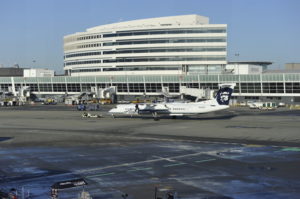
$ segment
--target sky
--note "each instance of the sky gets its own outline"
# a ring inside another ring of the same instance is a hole
[[[0,0],[0,66],[10,67],[17,63],[20,67],[45,68],[53,69],[59,74],[63,74],[63,36],[77,32],[83,32],[87,29],[95,26],[124,21],[157,17],[193,14],[209,17],[211,24],[228,24],[227,61],[273,61],[272,69],[283,69],[285,63],[300,63],[300,0]]]

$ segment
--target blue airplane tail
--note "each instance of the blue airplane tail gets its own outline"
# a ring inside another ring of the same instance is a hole
[[[231,98],[231,96],[233,92],[233,87],[231,86],[224,86],[226,87],[221,87],[219,91],[217,92],[216,97],[215,97],[218,104],[221,105],[229,105],[229,102]]]

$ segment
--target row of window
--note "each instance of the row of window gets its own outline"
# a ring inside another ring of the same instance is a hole
[[[127,58],[123,58],[107,60],[103,60],[103,63],[111,63],[130,62],[152,62],[171,61],[225,61],[226,59],[227,58],[222,56],[218,57],[216,56],[214,57],[161,57],[143,58],[131,58],[133,59]]]
[[[101,67],[97,68],[93,68],[75,69],[71,70],[72,73],[89,72],[118,71],[148,71],[167,70],[180,70],[184,71],[183,66],[169,65],[170,66],[164,65],[166,66],[139,66],[113,67],[107,67],[103,68]],[[196,73],[209,74],[216,72],[217,73],[221,73],[223,69],[221,65],[192,65],[187,68],[189,69],[185,69],[186,72]]]
[[[80,45],[76,47],[78,48],[88,48],[97,47],[101,47],[101,43],[94,43],[96,44],[92,44]]]
[[[222,56],[218,56],[210,57],[206,56],[204,57],[161,57],[141,58],[125,58],[111,59],[103,60],[103,63],[115,63],[134,62],[155,62],[174,61],[225,61],[226,59],[226,57]],[[91,61],[87,61],[69,62],[65,63],[65,66],[75,65],[90,64],[97,64],[102,63],[102,60],[89,60]]]
[[[100,51],[96,52],[92,52],[82,53],[73,54],[65,55],[64,58],[78,57],[85,56],[93,56],[100,55],[103,53]]]
[[[131,36],[145,35],[149,35],[168,34],[187,34],[206,33],[226,33],[226,29],[222,28],[223,29],[216,29],[203,28],[199,29],[181,29],[163,30],[144,31],[120,32],[115,34],[103,34],[103,38],[114,37]]]
[[[113,84],[113,86],[116,86],[118,92],[130,92],[139,93],[152,92],[156,92],[161,93],[162,91],[162,87],[167,87],[169,88],[169,92],[174,93],[179,92],[179,84],[177,83],[163,83],[165,84],[151,83],[144,84],[142,83],[130,83],[126,84]]]
[[[168,87],[170,92],[179,92],[179,83],[144,83],[112,83],[114,84],[108,83],[97,83],[99,84],[91,83],[84,83],[80,84],[76,83],[70,84],[55,83],[53,84],[25,84],[30,87],[32,92],[36,92],[40,91],[41,92],[52,92],[52,86],[53,88],[53,92],[91,92],[91,87],[106,88],[112,86],[116,86],[118,92],[162,92],[162,87]],[[208,88],[216,90],[218,89],[218,83],[201,83],[201,88]],[[189,88],[199,88],[199,83],[183,83],[182,86],[186,86]],[[8,87],[11,87],[11,84],[0,84],[0,88],[8,92]],[[17,91],[22,85],[20,84],[15,84]]]
[[[194,43],[213,42],[226,42],[226,39],[224,38],[212,38],[186,39],[179,39],[173,38],[175,39],[157,39],[149,40],[151,39],[140,40],[130,41],[130,40],[115,42],[111,42],[103,43],[103,46],[109,46],[126,45],[145,44],[153,44],[172,43]]]
[[[102,34],[100,34],[96,35],[82,36],[77,37],[79,36],[75,36],[64,38],[64,42],[66,43],[70,42],[79,41],[83,40],[96,39],[102,38]]]
[[[262,83],[262,85],[259,83],[241,83],[241,93],[261,93],[261,88],[263,93],[284,93],[284,83],[279,83]],[[288,93],[300,93],[300,83],[285,83],[285,92]],[[237,91],[235,92],[239,92],[239,84],[238,87],[234,89]]]
[[[124,67],[108,68],[103,68],[103,71],[148,71],[165,70],[179,70],[180,68],[181,67],[176,67],[176,66],[174,67]]]
[[[86,36],[78,37],[77,40],[84,40],[93,39],[97,39],[101,38],[101,35],[92,35],[90,36]]]
[[[102,70],[102,68],[90,68],[88,69],[75,69],[71,70],[72,73],[76,73],[87,72],[101,72]]]
[[[199,28],[195,29],[182,29],[162,30],[152,30],[134,31],[126,32],[122,31],[114,34],[103,34],[103,37],[102,34],[93,35],[85,36],[81,36],[74,38],[66,39],[65,41],[67,42],[76,40],[77,41],[95,39],[104,38],[117,37],[130,36],[149,35],[171,34],[188,34],[207,33],[226,33],[226,29],[224,28]]]
[[[89,72],[96,72],[117,71],[149,71],[166,70],[178,70],[182,67],[170,66],[172,67],[154,67],[148,66],[150,67],[120,67],[100,68],[82,69],[76,69],[72,70],[72,73]]]
[[[149,40],[151,39],[146,40],[142,40],[128,41],[130,40],[115,42],[111,42],[103,43],[103,46],[108,46],[127,45],[146,44],[154,44],[173,43],[199,43],[210,42],[208,43],[215,42],[226,42],[226,40],[225,38],[221,38],[217,39],[218,38],[211,39],[213,38],[208,38],[206,39],[163,39]],[[88,48],[101,47],[101,43],[97,43],[95,44],[89,44],[74,46],[65,46],[64,49],[65,50],[79,49],[84,48]]]
[[[150,49],[132,50],[127,50],[109,51],[104,51],[103,54],[123,54],[140,53],[151,53],[168,52],[213,52],[226,51],[226,48],[164,48],[160,49]]]
[[[116,86],[118,92],[137,92],[141,93],[148,92],[161,92],[163,87],[168,87],[170,92],[179,92],[180,83],[176,83],[140,83],[112,83],[114,84],[106,83],[97,84],[93,83],[83,83],[81,84],[77,83],[59,84],[55,83],[51,84],[50,83],[46,84],[26,84],[26,86],[30,86],[32,92],[78,92],[91,91],[91,87],[97,86],[100,88],[105,88],[111,86]],[[261,83],[242,83],[240,88],[238,83],[233,91],[238,94],[240,89],[242,93],[261,93]],[[262,83],[262,93],[284,93],[284,83]],[[218,83],[183,83],[180,85],[190,88],[208,88],[214,90],[218,89]],[[300,93],[300,83],[296,82],[287,82],[285,85],[286,89],[286,93]],[[0,84],[0,90],[8,91],[8,87],[11,87],[11,84]],[[23,85],[17,84],[14,86],[18,89]]]
[[[103,53],[104,55],[109,54],[122,54],[141,53],[150,53],[169,52],[221,52],[226,51],[226,48],[214,47],[210,47],[212,48],[169,48],[153,49],[149,49],[131,50],[125,50],[107,51],[103,51]],[[100,55],[102,54],[101,51],[97,51],[99,52],[93,52],[81,53],[65,55],[65,58],[77,57],[84,56],[91,56]]]
[[[175,111],[183,111],[187,108],[171,108]]]

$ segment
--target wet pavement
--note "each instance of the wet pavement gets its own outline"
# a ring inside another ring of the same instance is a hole
[[[50,198],[50,188],[54,183],[73,179],[84,178],[89,184],[83,188],[89,192],[94,199],[121,199],[123,194],[128,194],[127,199],[153,199],[157,187],[157,197],[164,198],[168,192],[174,193],[177,198],[194,199],[257,199],[264,198],[268,199],[281,198],[298,199],[300,194],[300,174],[299,170],[300,160],[300,110],[292,111],[285,109],[281,109],[274,111],[263,111],[235,108],[220,112],[202,115],[194,118],[181,118],[174,120],[167,118],[163,118],[159,121],[153,121],[152,117],[140,118],[81,118],[81,111],[76,111],[75,107],[34,105],[21,107],[0,107],[0,191],[8,191],[12,188],[16,188],[20,197],[23,193],[24,198],[41,199]],[[66,199],[76,199],[82,187],[59,190],[59,198]],[[97,114],[104,114],[112,106],[104,106]]]
[[[257,198],[299,198],[300,192],[300,174],[298,170],[300,162],[300,148],[294,147],[284,147],[257,145],[250,145],[195,142],[191,141],[177,142],[146,142],[134,145],[90,147],[32,147],[8,149],[1,148],[0,153],[0,186],[2,190],[8,190],[13,187],[22,190],[22,186],[29,198],[48,198],[50,194],[50,186],[56,182],[84,177],[88,184],[84,189],[90,192],[93,198],[121,198],[122,194],[127,193],[130,198],[154,198],[154,188],[158,188],[158,196],[163,196],[169,191],[176,192],[178,198],[238,198],[242,199]],[[82,188],[73,188],[59,192],[60,198],[75,198]]]

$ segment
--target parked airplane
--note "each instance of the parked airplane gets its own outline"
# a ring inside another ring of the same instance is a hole
[[[196,102],[183,102],[163,103],[141,104],[126,104],[118,105],[114,108],[109,111],[112,116],[121,115],[129,115],[134,116],[132,115],[152,114],[155,119],[160,115],[166,115],[174,117],[179,116],[188,116],[200,114],[217,111],[229,108],[229,103],[235,84],[221,84],[219,90],[216,95],[214,99],[204,101]]]

